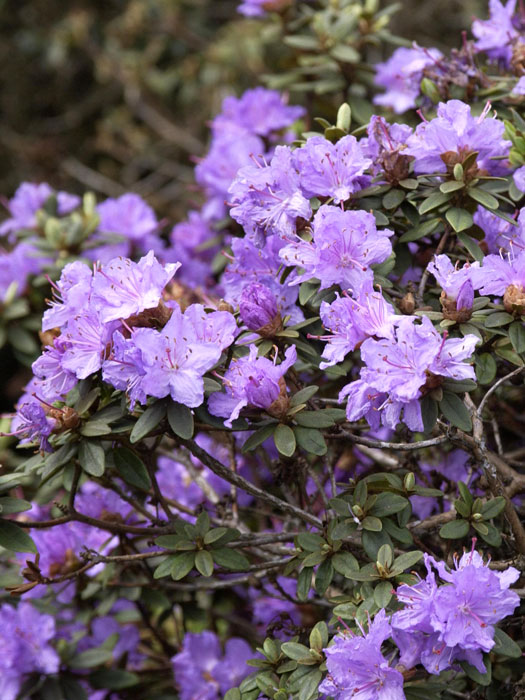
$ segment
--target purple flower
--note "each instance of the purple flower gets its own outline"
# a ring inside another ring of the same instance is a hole
[[[472,276],[473,270],[479,268],[479,262],[475,262],[471,264],[466,264],[460,269],[452,264],[449,258],[445,255],[438,255],[429,264],[427,268],[435,277],[445,294],[445,298],[450,301],[455,302],[455,306],[457,310],[466,309],[471,309],[474,297],[474,290],[472,280]]]
[[[181,263],[169,263],[164,266],[159,263],[154,256],[152,250],[136,264],[128,258],[115,258],[95,272],[93,281],[92,300],[93,306],[99,312],[100,320],[104,323],[114,320],[126,319],[147,309],[156,308],[161,300],[163,289],[172,278],[179,267]]]
[[[54,427],[55,423],[52,419],[48,418],[42,405],[36,398],[19,406],[11,424],[12,435],[17,435],[20,440],[21,444],[38,442],[40,451],[53,452],[48,439]]]
[[[280,270],[282,263],[279,254],[284,245],[284,241],[278,236],[268,236],[262,248],[257,247],[254,242],[246,238],[235,238],[232,242],[233,259],[224,272],[221,281],[224,291],[224,299],[236,307],[244,288],[253,283],[263,284],[274,296],[281,311],[282,316],[290,316],[291,323],[298,323],[305,319],[302,313],[295,303],[298,296],[298,289],[288,284],[296,276],[293,272],[288,278],[288,282],[284,284],[280,283]]]
[[[513,15],[516,7],[516,0],[508,0],[505,6],[500,0],[489,0],[489,6],[490,16],[488,20],[475,20],[472,25],[472,32],[476,38],[475,46],[478,51],[485,52],[491,61],[500,61],[509,66],[512,55],[512,44],[519,36],[519,23],[516,28]]]
[[[394,123],[390,124],[382,117],[374,115],[371,119],[368,128],[368,138],[360,140],[360,145],[363,151],[372,161],[371,171],[374,175],[383,174],[387,181],[395,184],[409,176],[409,168],[412,158],[404,153],[407,141],[413,130],[407,125]]]
[[[267,332],[272,335],[282,327],[282,321],[277,302],[274,295],[270,289],[264,285],[257,283],[253,283],[246,286],[243,290],[239,303],[239,311],[241,319],[248,329],[256,331],[263,331],[262,336]]]
[[[262,141],[259,137],[243,128],[230,122],[224,122],[214,133],[209,153],[197,165],[195,171],[195,177],[198,184],[202,187],[209,198],[216,200],[218,209],[225,211],[225,202],[228,198],[228,191],[239,169],[252,163],[252,158],[264,154],[266,149]]]
[[[115,636],[117,640],[112,650],[113,660],[118,661],[126,653],[126,661],[127,668],[137,667],[144,656],[138,650],[138,646],[140,642],[140,637],[138,628],[133,624],[122,624],[114,617],[110,615],[103,616],[94,618],[91,623],[89,633],[82,637],[77,645],[77,654],[88,650],[101,647],[110,637]]]
[[[60,337],[64,342],[62,355],[60,362],[62,369],[74,374],[79,379],[84,379],[98,371],[102,366],[107,346],[118,323],[114,322],[104,323],[100,318],[98,314],[87,310],[84,314],[77,316],[70,320]]]
[[[380,610],[370,625],[368,634],[363,632],[363,637],[347,632],[341,633],[334,638],[332,645],[324,649],[327,660],[328,675],[318,689],[337,700],[346,700],[354,697],[360,700],[404,700],[403,677],[399,671],[391,667],[381,652],[381,646],[386,639],[391,636],[391,629],[384,610]]]
[[[414,172],[418,174],[445,173],[472,152],[478,152],[477,161],[477,169],[471,166],[469,175],[475,176],[478,168],[492,175],[506,174],[507,166],[501,164],[500,159],[508,156],[511,143],[503,138],[505,127],[502,121],[486,116],[486,109],[480,117],[472,117],[470,106],[457,99],[439,104],[436,118],[419,124],[414,133],[407,141],[406,154],[414,157]]]
[[[231,688],[236,686],[251,670],[245,663],[253,656],[251,648],[244,640],[237,638],[231,638],[226,642],[224,655],[221,651],[219,641],[213,632],[206,630],[197,634],[189,633],[185,635],[182,650],[172,658],[175,681],[180,693],[181,700],[219,700]]]
[[[118,256],[130,256],[134,247],[145,253],[152,249],[158,254],[162,251],[162,242],[158,235],[159,225],[153,210],[138,194],[128,193],[116,198],[109,198],[97,206],[96,210],[99,217],[98,232],[98,238],[104,239],[104,234],[119,234],[124,240],[120,243],[102,245],[90,251],[90,257],[105,262]]]
[[[22,295],[26,288],[29,275],[39,274],[42,270],[45,260],[39,254],[36,248],[25,242],[17,244],[10,252],[0,251],[0,300],[5,302],[9,296],[13,295],[18,297]]]
[[[294,152],[295,165],[300,174],[300,183],[305,194],[309,197],[331,197],[336,204],[348,200],[351,195],[363,187],[365,183],[363,176],[365,170],[371,165],[371,161],[364,153],[354,136],[345,136],[334,144],[321,136],[314,136],[307,140],[306,144]]]
[[[506,257],[495,255],[489,255],[484,258],[482,267],[475,270],[472,278],[475,289],[479,289],[482,294],[503,296],[503,304],[509,312],[517,311],[521,313],[525,312],[525,250],[521,250],[517,255],[510,254]]]
[[[322,302],[320,312],[323,326],[330,331],[331,335],[321,336],[321,339],[329,341],[322,353],[324,360],[320,365],[322,369],[343,361],[346,354],[355,349],[357,345],[369,337],[373,336],[383,338],[393,337],[394,325],[400,317],[395,314],[392,305],[386,302],[380,291],[375,291],[371,282],[367,281],[361,287],[356,300],[348,295],[338,297],[332,303]]]
[[[112,343],[112,349],[110,357],[103,362],[102,371],[103,380],[119,390],[126,392],[130,401],[130,410],[133,411],[136,403],[145,404],[147,400],[147,395],[142,385],[142,381],[146,373],[143,362],[141,349],[135,342],[140,336],[135,335],[140,332],[136,330],[130,338],[125,338],[118,330],[113,334]]]
[[[386,89],[385,93],[374,97],[374,103],[380,105],[392,108],[398,115],[416,106],[416,99],[420,93],[420,84],[424,69],[437,63],[443,56],[441,52],[435,48],[427,49],[415,45],[411,49],[402,47],[395,50],[391,57],[387,61],[376,65],[375,83]]]
[[[264,357],[257,357],[258,351],[256,345],[251,345],[249,355],[233,360],[223,379],[227,393],[217,392],[209,396],[208,405],[210,414],[227,418],[224,424],[231,428],[232,421],[238,418],[241,410],[248,405],[267,410],[271,415],[282,413],[287,406],[286,389],[283,378],[290,367],[295,363],[297,356],[295,345],[286,349],[284,361],[276,365],[277,355],[273,362]]]
[[[143,375],[140,379],[140,390],[149,396],[160,398],[170,395],[176,401],[190,407],[200,406],[204,398],[203,375],[213,367],[220,359],[223,343],[220,329],[226,326],[225,344],[232,335],[232,327],[228,320],[225,325],[222,317],[211,319],[208,325],[202,320],[200,309],[195,310],[191,307],[183,314],[176,306],[168,323],[160,332],[150,328],[139,328],[134,330],[132,337],[134,345],[140,350]],[[135,393],[136,400],[140,397]]]
[[[214,130],[220,130],[223,125],[228,122],[243,128],[248,132],[262,136],[268,136],[272,133],[288,127],[305,114],[304,108],[300,106],[289,106],[279,92],[260,87],[245,91],[239,99],[231,95],[223,100],[221,112],[212,122]],[[273,0],[251,1],[252,6],[265,4],[270,5]]]
[[[246,229],[247,233],[253,236],[275,234],[283,236],[290,235],[295,232],[297,218],[309,220],[312,213],[309,201],[302,194],[299,175],[292,163],[292,152],[287,146],[278,146],[269,165],[252,165],[241,168],[230,188],[232,209],[229,214]]]
[[[275,625],[277,632],[282,623],[283,627],[287,628],[286,621],[288,620],[293,625],[300,625],[301,621],[301,616],[297,605],[284,597],[281,591],[294,598],[297,596],[297,580],[284,577],[279,575],[276,580],[279,587],[270,583],[266,584],[262,590],[251,588],[249,590],[249,595],[253,602],[253,617],[255,622],[260,626],[264,626],[264,631],[270,625]]]
[[[54,193],[51,187],[46,183],[37,184],[25,182],[20,185],[14,196],[9,202],[7,208],[12,217],[0,224],[0,235],[4,235],[18,230],[35,228],[37,224],[36,214]],[[79,205],[80,197],[63,192],[57,192],[57,211],[60,216],[68,213]]]
[[[41,613],[28,602],[20,602],[16,608],[4,603],[0,608],[0,617],[3,627],[3,633],[0,639],[0,695],[3,700],[16,700],[25,675],[35,672],[52,674],[58,672],[60,663],[58,655],[49,643],[55,638],[55,623],[52,616]]]
[[[292,265],[304,268],[304,272],[291,280],[289,285],[295,285],[312,278],[321,280],[321,290],[337,284],[343,288],[358,291],[364,282],[373,280],[373,271],[371,265],[382,262],[388,258],[392,251],[391,243],[388,239],[393,235],[393,231],[386,229],[377,230],[374,215],[360,210],[344,211],[337,207],[326,205],[322,205],[313,219],[313,241],[309,243],[299,237],[280,251],[281,258],[288,266]]]
[[[178,261],[182,263],[178,277],[180,282],[192,288],[200,286],[205,287],[210,285],[213,275],[211,265],[213,258],[219,249],[218,245],[210,246],[210,242],[218,235],[212,228],[210,220],[201,212],[191,210],[188,215],[188,219],[174,226],[170,234],[171,247],[164,250],[161,257],[165,262]]]
[[[45,311],[43,315],[42,330],[46,331],[55,328],[63,328],[71,318],[82,313],[89,307],[93,277],[92,269],[78,260],[65,266],[58,281],[53,286],[53,293],[55,298],[50,304],[51,308]]]
[[[395,429],[403,413],[403,421],[411,430],[420,431],[424,428],[418,399],[431,389],[439,385],[441,376],[456,379],[474,378],[474,368],[462,361],[471,356],[478,339],[475,335],[468,335],[463,338],[446,339],[437,332],[428,318],[424,317],[417,326],[412,317],[404,317],[395,326],[395,337],[378,340],[369,337],[361,346],[361,357],[365,364],[361,371],[360,379],[349,384],[342,389],[339,398],[341,402],[348,395],[347,412],[348,420],[353,421],[365,416],[372,427],[377,427],[380,417],[383,425]]]
[[[508,252],[512,251],[516,253],[525,249],[525,208],[520,211],[516,226],[481,207],[480,206],[474,215],[474,221],[485,233],[485,241],[490,253],[498,253],[502,250]]]
[[[38,392],[41,397],[51,403],[57,400],[61,400],[77,383],[77,377],[75,373],[70,371],[63,366],[63,358],[67,345],[60,337],[54,339],[53,346],[47,346],[41,356],[32,364],[32,368],[34,376],[37,380]]]

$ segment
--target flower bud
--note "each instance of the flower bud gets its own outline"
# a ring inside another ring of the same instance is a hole
[[[240,315],[241,319],[250,330],[257,331],[262,337],[271,337],[282,329],[282,321],[276,300],[273,294],[268,288],[261,284],[257,283],[252,283],[243,289],[239,305]]]

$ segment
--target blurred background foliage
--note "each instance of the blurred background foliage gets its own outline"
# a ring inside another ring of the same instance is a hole
[[[131,189],[146,198],[160,215],[179,220],[198,196],[192,184],[194,159],[205,152],[208,136],[206,124],[219,109],[223,97],[263,82],[266,75],[279,75],[288,69],[294,53],[283,44],[279,24],[248,20],[236,14],[237,0],[0,0],[0,151],[0,194],[10,196],[22,180],[47,181],[54,187],[80,193],[90,188],[100,196],[116,196]],[[473,15],[484,16],[487,8],[482,0],[407,0],[399,3],[390,28],[392,33],[441,48],[459,46],[457,27],[469,27]],[[378,61],[390,47],[373,47],[368,59]],[[294,101],[306,102],[312,97],[304,90],[291,96]],[[316,113],[330,115],[331,104],[323,105],[321,94]]]

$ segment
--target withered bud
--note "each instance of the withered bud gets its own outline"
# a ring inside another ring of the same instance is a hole
[[[458,309],[457,306],[457,300],[449,298],[444,290],[442,291],[440,297],[440,301],[442,308],[444,319],[452,320],[458,323],[466,323],[472,317],[472,308],[466,307]]]
[[[510,285],[506,290],[503,299],[503,303],[506,310],[510,313],[525,315],[525,291],[522,286]]]
[[[399,309],[403,314],[412,315],[416,307],[416,304],[414,294],[411,292],[407,292],[399,302]]]

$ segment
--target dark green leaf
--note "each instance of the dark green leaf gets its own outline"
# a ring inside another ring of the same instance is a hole
[[[293,430],[298,446],[309,453],[320,456],[326,454],[327,450],[327,446],[324,437],[320,431],[312,428],[306,428],[295,426]]]
[[[334,421],[330,414],[326,415],[325,410],[319,410],[315,411],[303,411],[295,414],[294,419],[297,423],[299,425],[303,427],[321,429],[330,427],[334,425]]]
[[[195,557],[195,565],[198,571],[205,577],[210,577],[213,573],[214,565],[214,561],[209,551],[203,550],[198,551]]]
[[[276,428],[276,424],[271,424],[260,428],[253,433],[246,441],[243,445],[242,450],[243,453],[248,452],[255,449],[260,445],[267,439],[272,436]]]
[[[309,399],[313,397],[317,392],[320,388],[317,386],[307,386],[296,393],[292,397],[290,401],[290,407],[298,406],[303,403],[307,403]]]
[[[484,541],[491,546],[496,547],[501,546],[502,539],[501,534],[497,528],[493,524],[489,522],[485,522],[486,527],[489,533],[485,534],[480,535]]]
[[[440,409],[444,417],[454,426],[464,431],[469,432],[472,430],[472,422],[470,414],[464,403],[456,394],[445,392],[442,399],[439,404]]]
[[[37,549],[31,537],[21,528],[13,522],[4,519],[0,519],[0,546],[12,551],[21,552],[36,553]]]
[[[518,321],[511,324],[509,328],[509,337],[511,341],[513,347],[517,354],[521,354],[525,353],[525,327],[523,323]]]
[[[289,426],[282,424],[278,424],[273,436],[274,438],[275,445],[278,451],[285,456],[290,457],[294,454],[296,447],[296,439],[293,431]]]
[[[397,513],[404,509],[408,503],[407,499],[402,496],[393,493],[383,492],[378,495],[372,508],[368,512],[373,516],[380,518]]]
[[[446,218],[449,223],[456,232],[460,232],[469,228],[473,225],[473,219],[471,214],[465,210],[455,207],[453,207],[446,212]],[[443,184],[449,184],[448,182]]]
[[[301,570],[298,576],[297,585],[297,598],[302,601],[306,600],[310,591],[313,568],[306,567]]]
[[[289,658],[294,660],[299,661],[303,659],[310,659],[311,657],[309,648],[302,644],[294,642],[284,642],[281,646],[282,652]]]
[[[130,443],[136,443],[145,437],[156,428],[157,428],[164,418],[166,413],[166,405],[163,399],[154,403],[146,409],[144,413],[139,417],[132,430],[130,437]]]
[[[392,210],[397,209],[403,200],[405,199],[406,193],[399,189],[392,189],[384,195],[382,202],[383,207],[388,210]]]
[[[138,684],[140,678],[134,673],[119,669],[101,669],[90,675],[89,680],[91,686],[96,689],[102,689],[117,690],[127,688]]]
[[[91,668],[104,664],[112,660],[113,656],[113,651],[109,649],[97,648],[93,649],[89,649],[75,656],[69,660],[69,665],[73,668],[80,668],[84,669]]]
[[[486,316],[484,324],[486,328],[495,328],[504,326],[509,324],[514,320],[512,315],[506,312],[496,312]]]
[[[331,559],[327,559],[321,563],[318,568],[315,577],[315,589],[319,596],[323,596],[332,581],[334,573],[334,569],[330,560]]]
[[[195,563],[195,551],[188,551],[174,556],[171,568],[171,575],[173,580],[177,581],[185,577],[192,569]]]
[[[484,654],[483,661],[487,670],[484,674],[480,673],[474,666],[472,666],[465,661],[460,661],[459,663],[469,678],[479,685],[484,686],[490,685],[492,677],[491,672],[491,662],[488,654]]]
[[[374,590],[374,599],[376,603],[379,608],[385,608],[389,603],[391,599],[393,594],[393,590],[392,585],[389,581],[380,581],[376,586]]]
[[[495,644],[492,651],[498,654],[513,658],[521,658],[522,655],[522,651],[519,645],[502,630],[496,627],[494,631],[494,640]]]
[[[243,571],[249,567],[249,561],[242,553],[230,548],[222,548],[211,550],[212,556],[216,564],[226,569]]]
[[[399,240],[402,243],[416,241],[433,233],[441,223],[441,218],[434,218],[410,229],[401,236]]]
[[[384,528],[379,532],[363,530],[362,535],[362,544],[365,551],[369,558],[375,561],[379,550],[382,545],[388,544],[393,547],[392,541],[389,535]]]
[[[314,533],[306,532],[304,533],[300,533],[297,537],[297,543],[302,549],[307,551],[312,552],[319,550],[326,542],[323,538]]]
[[[103,447],[98,441],[92,440],[83,440],[80,444],[78,452],[79,461],[83,469],[89,474],[95,477],[99,477],[103,475],[105,470],[105,453]]]
[[[475,365],[476,376],[479,383],[483,385],[491,384],[495,377],[497,372],[497,365],[495,359],[491,354],[486,352],[481,354],[476,358]]]
[[[167,557],[158,565],[153,573],[153,578],[157,579],[170,575],[176,555],[172,555]]]
[[[118,447],[113,452],[113,456],[115,467],[117,471],[123,480],[141,490],[148,491],[151,487],[151,481],[145,465],[139,457],[130,449],[123,447]]]
[[[499,204],[497,198],[485,190],[478,188],[470,188],[466,191],[470,197],[477,202],[487,209],[492,210],[498,209]]]
[[[488,520],[492,519],[496,517],[504,510],[506,502],[504,497],[498,496],[484,503],[481,509],[481,513],[484,519]]]
[[[480,247],[478,242],[463,232],[457,233],[457,237],[460,242],[475,260],[479,262],[483,260],[484,256],[483,252]]]
[[[449,539],[459,539],[467,536],[470,528],[468,521],[460,519],[462,520],[454,520],[442,526],[439,533],[442,538]]]
[[[375,532],[380,532],[383,526],[381,521],[378,517],[370,516],[366,516],[362,521],[362,526],[365,530]]]
[[[21,512],[31,509],[32,505],[30,502],[25,500],[9,497],[0,497],[0,513],[3,515]]]
[[[350,552],[338,552],[331,559],[333,567],[336,571],[345,577],[354,572],[359,570],[359,565],[357,559]]]
[[[167,415],[169,424],[174,434],[183,439],[189,439],[193,436],[194,430],[194,424],[193,415],[191,409],[179,403],[173,402],[169,402],[167,410]]]
[[[394,561],[392,569],[397,572],[397,571],[401,572],[412,567],[422,559],[423,553],[419,551],[410,551],[412,552],[407,552],[397,557]]]
[[[432,194],[423,201],[418,210],[420,215],[422,215],[448,202],[451,198],[451,194],[445,194],[441,192],[435,192]]]

